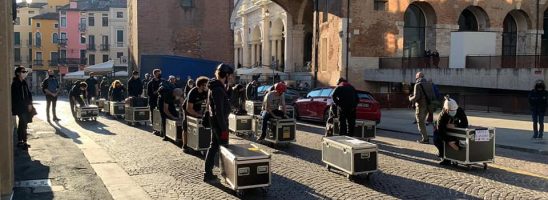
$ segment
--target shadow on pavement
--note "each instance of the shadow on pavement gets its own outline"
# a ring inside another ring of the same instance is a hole
[[[91,132],[104,135],[117,135],[106,129],[105,130],[106,125],[98,121],[77,121],[77,124],[84,129],[85,129]]]
[[[322,156],[321,150],[313,149],[308,147],[302,146],[299,144],[295,143],[291,143],[288,147],[284,147],[270,146],[269,147],[274,149],[278,151],[273,152],[273,154],[276,154],[289,156],[294,158],[299,159],[312,163],[317,164],[323,166],[324,164],[321,160],[321,154]]]
[[[56,134],[64,138],[68,138],[73,140],[76,144],[82,144],[82,142],[77,138],[80,138],[80,136],[78,133],[71,130],[63,126],[58,122],[52,123],[53,122],[48,122],[52,127],[56,129]]]
[[[14,150],[15,170],[15,181],[35,180],[42,179],[48,179],[50,171],[50,167],[42,164],[40,160],[33,160],[29,154],[29,152],[16,147]],[[41,193],[33,193],[35,189],[28,187],[15,187],[14,190],[14,199],[28,199],[49,200],[54,199],[54,195],[51,190],[47,192]]]

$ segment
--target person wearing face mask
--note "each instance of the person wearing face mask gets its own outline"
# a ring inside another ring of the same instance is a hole
[[[202,118],[203,114],[202,105],[205,105],[206,100],[208,91],[207,84],[209,80],[207,77],[199,77],[196,82],[198,84],[190,90],[184,102],[183,107],[185,111],[185,115],[183,123],[183,148],[184,152],[188,152],[187,141],[188,121],[187,117],[190,116],[197,118]]]
[[[52,70],[48,70],[48,78],[45,79],[42,83],[42,89],[46,97],[47,105],[46,107],[47,121],[50,121],[50,107],[53,113],[53,120],[56,121],[60,121],[56,114],[56,106],[57,98],[59,94],[59,83],[54,74]]]
[[[87,90],[87,102],[89,103],[92,98],[99,96],[99,91],[98,82],[95,77],[93,72],[91,72],[89,78],[85,80],[86,84],[88,85]]]
[[[182,98],[183,94],[183,90],[179,88],[175,88],[162,94],[160,98],[161,102],[158,102],[162,104],[161,106],[160,106],[162,110],[161,109],[162,127],[162,131],[160,136],[165,140],[167,140],[166,133],[166,121],[168,118],[175,121],[178,121],[180,117],[179,113],[176,108],[176,105],[180,105],[183,99]]]
[[[88,86],[86,82],[76,82],[74,86],[72,88],[69,94],[71,111],[74,118],[76,119],[76,113],[75,109],[76,103],[79,103],[81,107],[85,105],[84,99],[87,99],[87,88]]]
[[[154,69],[153,72],[153,77],[147,84],[147,91],[148,103],[150,110],[151,115],[158,106],[158,99],[159,95],[158,91],[160,87],[161,82],[163,82],[162,77],[162,73],[160,69]],[[152,116],[150,117],[152,125],[154,122],[154,118]],[[158,135],[159,133],[155,131],[154,130],[154,134]]]
[[[172,93],[173,93],[176,88],[175,84],[176,78],[173,76],[169,76],[168,81],[164,81],[160,83],[160,86],[157,92],[159,94],[158,99],[158,109],[159,109],[162,121],[162,129],[160,133],[155,133],[158,135],[164,138],[164,140],[167,140],[166,135],[165,129],[166,123],[166,117],[168,117],[169,112],[167,112],[169,108],[166,108],[166,101],[171,101],[174,97]],[[175,104],[179,104],[179,101],[173,102]]]
[[[124,87],[119,80],[115,80],[112,84],[109,93],[109,99],[110,101],[121,102],[124,100],[124,94],[126,89]]]
[[[107,76],[103,77],[101,82],[100,85],[100,97],[104,99],[109,99],[109,90],[111,86],[111,83]]]
[[[28,123],[30,123],[33,115],[32,96],[27,83],[25,79],[27,78],[28,72],[25,67],[20,66],[15,69],[15,76],[12,81],[11,87],[12,115],[18,116],[18,121],[17,132],[18,142],[17,146],[25,150],[26,150],[31,146],[27,144],[27,129]]]
[[[535,82],[534,89],[529,93],[528,98],[533,121],[533,129],[534,133],[532,139],[543,139],[544,123],[544,119],[548,98],[548,93],[546,90],[545,84],[543,80],[539,80]]]
[[[139,72],[135,71],[134,70],[132,78],[129,80],[127,84],[128,88],[128,97],[140,97],[141,93],[142,95],[143,88],[142,81],[141,81],[139,76]]]
[[[459,107],[456,101],[446,96],[442,111],[440,113],[437,121],[434,127],[434,144],[438,150],[439,154],[437,155],[444,160],[438,164],[443,165],[449,165],[451,161],[443,159],[444,151],[444,144],[446,143],[452,148],[459,151],[458,139],[454,137],[447,135],[447,128],[468,128],[468,120],[466,115],[463,109]]]
[[[143,92],[144,97],[145,96],[147,95],[147,89],[148,83],[151,79],[150,75],[149,73],[145,73],[144,78],[142,82],[144,94]]]

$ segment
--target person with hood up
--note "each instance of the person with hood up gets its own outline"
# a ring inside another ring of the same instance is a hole
[[[358,94],[353,86],[344,78],[340,78],[337,85],[338,85],[333,92],[332,97],[333,101],[337,108],[337,115],[339,119],[340,125],[340,135],[344,135],[352,137],[354,136],[354,128],[356,124],[356,109],[359,103],[359,98]]]
[[[219,151],[221,145],[227,145],[229,137],[228,130],[228,117],[230,113],[230,109],[229,96],[227,92],[229,82],[233,79],[234,69],[230,66],[226,64],[219,64],[215,72],[215,78],[211,79],[208,84],[209,90],[207,104],[207,108],[211,114],[209,123],[211,127],[212,134],[210,146],[206,154],[204,176],[203,181],[208,182],[217,180],[217,176],[213,175],[213,169],[215,157]]]
[[[543,80],[539,80],[535,82],[534,89],[528,94],[529,103],[532,115],[533,125],[533,129],[534,133],[532,139],[543,139],[544,123],[544,118],[546,110],[547,103],[548,97],[548,92],[546,91],[545,84]]]
[[[131,78],[128,82],[127,84],[128,88],[128,97],[140,97],[143,92],[143,84],[139,76],[139,72],[135,71],[134,71]]]
[[[440,113],[437,121],[434,127],[434,144],[439,151],[438,157],[443,158],[444,152],[444,144],[446,143],[452,148],[456,150],[460,149],[458,142],[458,138],[450,136],[446,133],[448,128],[468,128],[468,120],[466,115],[463,109],[459,107],[456,101],[446,96],[442,111]],[[442,165],[446,165],[450,164],[450,161],[444,159],[438,164]]]
[[[119,80],[115,80],[112,84],[109,93],[109,100],[111,101],[120,102],[124,101],[125,97],[124,96],[125,90],[126,90]]]

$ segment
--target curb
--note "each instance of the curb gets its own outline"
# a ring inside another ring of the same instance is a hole
[[[548,155],[548,151],[535,149],[520,147],[513,146],[500,144],[495,144],[496,147],[512,150],[529,153],[544,155]],[[413,135],[417,135],[417,133],[413,133],[404,131],[396,130],[382,128],[378,128],[376,129],[381,130],[393,132],[406,134]],[[432,135],[428,135],[431,136],[432,138]]]

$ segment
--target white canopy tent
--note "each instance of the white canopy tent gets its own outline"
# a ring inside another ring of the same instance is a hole
[[[113,70],[114,66],[114,62],[113,60],[109,60],[109,61],[102,63],[94,65],[87,67],[84,69],[85,73],[88,73],[93,72],[97,74],[102,74],[111,73]]]
[[[89,78],[89,76],[86,76],[84,71],[79,71],[75,72],[68,73],[62,78],[65,80],[83,80]]]
[[[278,74],[278,75],[283,76],[287,75],[286,73],[278,71],[268,67],[257,67],[255,68],[248,69],[244,71],[243,72],[243,73],[238,75],[255,75],[260,74],[266,76],[270,76]]]
[[[112,73],[112,77],[128,77],[128,72],[126,71],[117,71],[119,72]]]

